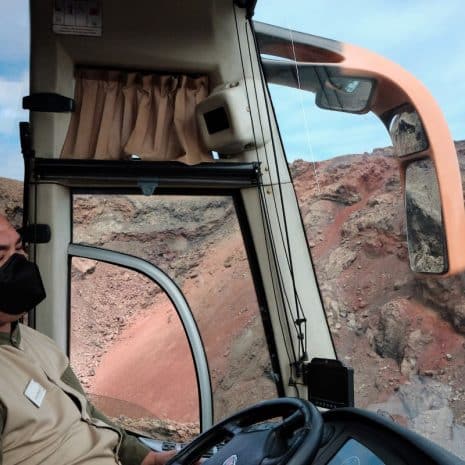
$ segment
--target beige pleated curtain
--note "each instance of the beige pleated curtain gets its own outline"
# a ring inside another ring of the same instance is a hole
[[[193,78],[188,76],[146,75],[116,71],[86,70],[78,70],[76,77],[76,88],[75,92],[76,110],[72,115],[61,157],[77,159],[105,159],[110,160],[127,159],[132,155],[137,155],[143,160],[154,160],[161,161],[176,160],[191,164],[212,160],[211,154],[207,151],[201,142],[195,116],[195,105],[208,96],[208,79],[204,77]]]

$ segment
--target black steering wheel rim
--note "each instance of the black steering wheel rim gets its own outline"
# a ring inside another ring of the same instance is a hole
[[[192,463],[207,451],[217,444],[227,435],[234,437],[243,432],[245,428],[258,423],[278,417],[284,417],[283,421],[276,426],[276,430],[286,428],[293,432],[293,428],[299,432],[299,438],[290,450],[276,461],[267,461],[271,463],[293,465],[306,465],[313,460],[318,450],[323,431],[323,421],[321,415],[315,406],[306,400],[295,398],[279,398],[261,402],[238,412],[220,422],[201,434],[169,461],[167,465],[187,465]],[[233,462],[238,465],[247,465],[247,461],[237,455]]]

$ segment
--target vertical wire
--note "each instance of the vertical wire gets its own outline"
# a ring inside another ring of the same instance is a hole
[[[295,66],[301,112],[303,115],[306,138],[307,144],[312,161],[312,165],[318,194],[321,194],[318,173],[316,166],[316,162],[310,138],[310,133],[309,124],[303,101],[302,88],[299,68],[296,55],[293,33],[288,23],[288,29],[291,43],[293,59]],[[298,324],[299,332],[303,339],[298,346],[302,348],[302,353],[300,358],[301,362],[307,356],[308,338],[307,323],[303,311],[300,306],[300,301],[296,294],[296,305],[297,315],[302,317],[302,322]],[[303,332],[301,329],[301,324],[303,324]],[[297,295],[297,290],[295,290],[295,291]]]
[[[315,178],[317,186],[317,190],[318,194],[321,194],[318,172],[316,165],[316,161],[311,142],[310,137],[310,129],[306,111],[305,110],[303,99],[301,82],[299,68],[297,62],[295,47],[292,31],[288,25],[288,31],[289,31],[294,62],[296,71],[297,82],[299,93],[299,101],[304,121],[306,140],[311,160]]]

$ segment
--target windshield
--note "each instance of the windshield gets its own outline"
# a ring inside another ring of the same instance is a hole
[[[218,421],[238,410],[262,400],[278,397],[277,385],[260,310],[264,307],[257,295],[242,229],[245,221],[240,204],[230,195],[165,195],[75,194],[73,198],[73,242],[143,258],[163,271],[181,291],[193,315],[207,359],[213,400],[214,421]],[[158,422],[164,422],[173,430],[180,430],[186,433],[183,441],[199,432],[200,409],[198,382],[189,344],[177,307],[165,290],[136,271],[95,259],[91,260],[75,256],[71,262],[70,359],[84,387],[104,413],[135,429],[156,434]]]
[[[465,390],[462,383],[465,378],[465,302],[461,288],[461,279],[417,278],[409,268],[405,228],[405,216],[398,163],[385,127],[372,113],[366,113],[375,84],[369,80],[345,78],[330,68],[276,58],[262,57],[264,72],[287,156],[329,325],[339,360],[354,368],[356,406],[383,414],[433,440],[460,456],[465,457]],[[460,155],[465,155],[465,143],[458,146]]]

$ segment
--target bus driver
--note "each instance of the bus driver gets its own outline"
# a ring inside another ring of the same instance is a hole
[[[89,402],[65,355],[50,338],[18,322],[20,318],[46,298],[38,267],[26,258],[20,236],[4,215],[0,214],[0,464],[9,465],[20,463],[26,465],[40,464],[55,465],[87,464],[96,465],[163,465],[173,456],[175,452],[152,452],[137,440],[112,423]]]

